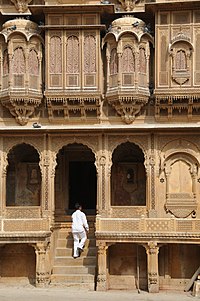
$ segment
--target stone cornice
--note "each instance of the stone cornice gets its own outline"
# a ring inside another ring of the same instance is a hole
[[[46,232],[37,232],[19,233],[8,233],[10,232],[4,233],[0,233],[0,245],[6,243],[20,242],[23,243],[34,243],[40,241],[48,241],[50,240],[51,232],[47,231],[49,232],[44,231]]]
[[[200,243],[200,234],[199,232],[191,233],[193,232],[167,233],[145,233],[123,232],[125,233],[119,232],[95,232],[96,239],[104,240],[119,241],[148,241],[153,239],[154,240],[162,242],[169,242],[171,243],[177,240],[180,241],[184,242],[195,241],[196,239],[196,242]]]

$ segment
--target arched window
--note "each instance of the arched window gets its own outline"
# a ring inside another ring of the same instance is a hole
[[[3,54],[3,75],[8,75],[9,71],[9,61],[8,54],[8,50],[5,50]]]
[[[113,75],[118,73],[118,63],[117,52],[115,48],[113,50],[112,48],[110,59],[110,75]]]
[[[145,50],[144,48],[140,48],[139,51],[139,72],[145,74],[146,74],[146,61]]]
[[[38,58],[37,53],[34,49],[31,49],[29,53],[29,74],[32,75],[38,76],[39,74],[39,62]]]
[[[50,58],[49,63],[50,67],[49,69],[51,74],[58,74],[62,73],[62,49],[61,38],[57,36],[52,36],[50,40]]]
[[[96,71],[96,40],[94,36],[93,35],[89,35],[85,37],[84,42],[84,72],[88,74],[97,72]]]
[[[17,47],[19,48],[16,48],[13,55],[12,66],[12,70],[14,74],[20,75],[25,73],[25,59],[23,49],[21,47]]]
[[[126,48],[125,46],[122,56],[122,72],[125,73],[134,73],[135,69],[135,61],[133,52],[131,47],[127,46]]]
[[[69,36],[67,40],[67,46],[66,50],[67,56],[67,69],[66,67],[67,73],[71,74],[78,73],[79,71],[79,41],[77,37],[75,36]]]
[[[187,65],[186,54],[184,50],[179,50],[176,52],[175,61],[175,69],[178,70],[185,70],[187,69]]]

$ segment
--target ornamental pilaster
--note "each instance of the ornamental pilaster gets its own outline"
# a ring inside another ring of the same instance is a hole
[[[36,286],[39,287],[44,287],[50,283],[51,270],[50,263],[49,246],[49,242],[45,242],[47,241],[43,242],[39,242],[34,246],[36,255]]]
[[[54,154],[49,151],[44,151],[41,156],[40,165],[41,172],[42,176],[42,205],[42,211],[43,217],[51,217],[52,221],[54,218],[54,213],[55,209],[54,202],[54,182],[55,174],[56,158],[56,154]]]
[[[107,290],[107,251],[108,247],[105,242],[97,242],[98,248],[98,267],[97,284],[97,290],[99,291],[103,291]]]
[[[158,247],[156,242],[149,242],[147,246],[145,246],[147,255],[147,265],[148,283],[148,291],[152,293],[155,293],[159,292],[159,282],[158,263],[158,259],[159,247]]]

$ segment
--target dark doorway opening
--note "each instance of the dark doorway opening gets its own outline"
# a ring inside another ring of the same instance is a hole
[[[74,209],[75,202],[79,202],[83,206],[83,210],[87,212],[87,214],[95,214],[96,212],[96,201],[97,191],[96,182],[97,184],[96,169],[94,163],[95,162],[81,161],[71,161],[73,162],[69,162],[69,209]]]

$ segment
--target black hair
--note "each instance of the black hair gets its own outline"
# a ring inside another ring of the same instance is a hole
[[[75,208],[76,210],[80,208],[81,206],[81,204],[77,203],[75,203]]]

